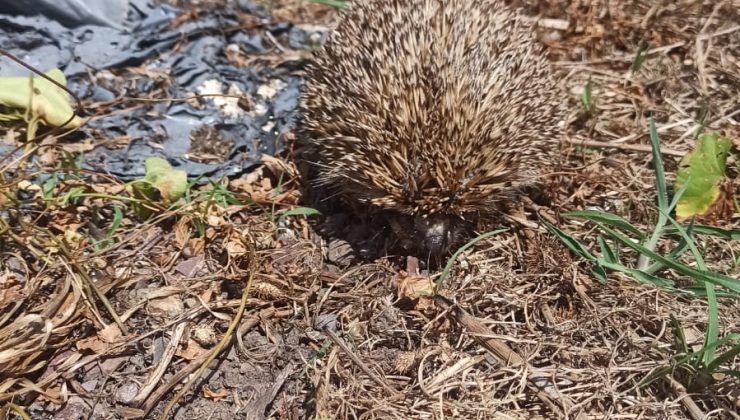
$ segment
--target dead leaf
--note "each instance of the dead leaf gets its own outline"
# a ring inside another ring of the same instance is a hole
[[[118,195],[125,190],[125,186],[121,184],[91,184],[89,186],[91,190],[97,193],[102,194],[114,195]]]
[[[223,218],[216,215],[209,214],[207,217],[207,224],[210,226],[214,227],[218,227],[226,223],[224,219]]]
[[[226,243],[225,248],[229,255],[233,256],[244,255],[247,251],[247,250],[243,243],[239,240],[231,240]]]
[[[17,277],[8,271],[0,273],[0,313],[8,306],[24,299],[26,295],[23,291],[22,285],[17,281]]]
[[[97,354],[105,353],[110,347],[110,345],[106,343],[101,339],[97,336],[93,336],[80,340],[76,342],[76,346],[78,350],[90,350],[92,353]]]
[[[200,357],[208,351],[195,341],[195,340],[191,339],[187,341],[187,345],[178,347],[175,354],[179,357],[181,357],[187,360],[194,360]]]
[[[432,295],[434,284],[429,277],[427,277],[416,275],[411,275],[404,273],[400,273],[398,277],[398,292],[399,298],[405,298],[415,300],[424,297],[428,297]]]
[[[215,401],[222,401],[228,399],[230,394],[227,390],[223,388],[217,391],[211,391],[208,387],[204,387],[203,393],[205,398]]]
[[[78,154],[86,152],[93,150],[95,145],[92,139],[88,138],[87,139],[83,139],[72,142],[65,142],[57,143],[61,148],[63,150],[71,154]]]
[[[189,244],[190,254],[195,256],[200,255],[202,254],[205,246],[205,243],[204,238],[200,237],[198,238],[193,238],[188,241]]]
[[[191,226],[191,216],[182,216],[177,222],[173,228],[174,238],[175,243],[178,248],[184,248],[190,238]]]
[[[122,337],[122,334],[117,324],[113,323],[107,326],[99,331],[98,335],[104,342],[109,343],[115,343],[119,342]]]

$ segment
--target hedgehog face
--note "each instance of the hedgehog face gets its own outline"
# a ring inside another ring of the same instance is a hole
[[[439,256],[447,254],[455,247],[459,245],[469,235],[471,228],[471,224],[458,217],[450,215],[435,215],[428,217],[414,217],[413,223],[416,238],[421,239],[421,243],[416,245],[420,247],[423,252],[431,256]]]

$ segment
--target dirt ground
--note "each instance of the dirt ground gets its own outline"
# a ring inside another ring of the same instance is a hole
[[[740,380],[721,373],[689,385],[677,360],[671,316],[682,326],[690,347],[700,348],[707,325],[707,305],[704,299],[672,293],[612,271],[606,283],[598,282],[588,266],[543,227],[529,205],[509,231],[477,243],[458,258],[436,298],[423,293],[443,272],[400,254],[369,259],[346,238],[365,228],[350,214],[281,217],[282,212],[303,205],[299,179],[289,153],[263,159],[263,165],[245,177],[204,188],[185,205],[140,222],[125,201],[122,224],[108,246],[96,249],[90,242],[70,240],[70,229],[86,237],[115,218],[111,199],[91,196],[74,205],[46,205],[34,199],[0,200],[0,374],[0,401],[23,407],[31,418],[78,419],[140,418],[213,419],[393,418],[538,419],[653,419],[740,418]],[[591,224],[560,216],[565,211],[595,208],[618,214],[644,230],[655,221],[655,173],[648,135],[648,117],[655,117],[669,181],[674,179],[679,159],[694,147],[693,131],[700,125],[740,143],[740,1],[688,1],[512,0],[538,23],[538,30],[572,110],[559,165],[547,180],[551,204],[538,209],[542,216],[598,253],[598,233]],[[300,1],[271,1],[273,20],[331,28],[337,16],[333,8]],[[707,236],[696,237],[709,269],[737,279],[740,242]],[[105,175],[86,173],[57,185],[59,195],[75,185],[87,185],[103,195],[122,194],[122,183]],[[719,296],[720,336],[740,332],[740,306],[737,299]],[[639,382],[659,366],[674,366],[671,374],[641,389]],[[711,222],[724,229],[740,229],[740,214],[732,212]],[[580,97],[590,79],[593,107],[586,113]],[[330,223],[347,227],[340,235],[317,234]],[[3,190],[22,195],[17,180],[3,178]],[[632,72],[637,50],[650,46],[639,69]],[[682,286],[691,280],[670,270],[663,274]],[[738,192],[737,170],[730,170],[731,189]],[[724,366],[740,371],[740,358],[733,357]],[[271,63],[292,51],[276,48]],[[21,418],[10,409],[4,418]]]

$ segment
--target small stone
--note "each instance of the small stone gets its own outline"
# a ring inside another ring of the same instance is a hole
[[[336,314],[320,314],[316,319],[314,323],[314,328],[320,331],[325,330],[336,331],[337,323],[337,318]]]
[[[115,394],[116,401],[122,404],[127,404],[131,403],[137,394],[139,390],[139,388],[137,384],[133,382],[125,382],[122,386],[118,388]]]

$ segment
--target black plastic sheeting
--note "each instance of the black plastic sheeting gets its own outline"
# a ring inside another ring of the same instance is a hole
[[[0,0],[0,14],[21,15],[39,15],[48,17],[68,27],[74,27],[82,25],[93,25],[108,26],[121,29],[127,13],[129,0],[26,0],[22,1],[14,0]]]
[[[295,71],[305,64],[301,59],[286,59],[274,67],[237,67],[227,60],[225,49],[236,46],[248,58],[277,53],[273,44],[267,40],[265,32],[291,50],[309,49],[307,41],[323,34],[312,34],[286,23],[270,22],[264,13],[249,1],[229,2],[227,8],[219,8],[174,28],[170,24],[180,11],[167,5],[154,6],[143,0],[131,0],[124,31],[108,26],[85,25],[69,28],[44,16],[20,16],[0,15],[0,46],[42,71],[58,66],[67,78],[69,87],[85,102],[114,102],[102,117],[94,119],[80,130],[82,136],[93,139],[94,148],[84,154],[83,168],[109,173],[125,180],[143,177],[144,160],[153,156],[166,158],[174,167],[185,170],[190,177],[207,181],[226,175],[238,175],[256,164],[262,153],[274,155],[284,150],[282,135],[292,129],[295,123],[301,80]],[[152,99],[182,98],[202,92],[203,87],[218,81],[221,94],[234,87],[250,101],[250,107],[225,114],[213,99],[201,99],[198,109],[184,100],[140,102],[145,106],[122,108],[115,103],[120,96],[150,98],[156,82],[145,76],[147,72],[169,74],[166,97]],[[193,151],[202,149],[204,126],[219,140],[206,146],[218,151],[221,159],[193,159]],[[5,58],[0,58],[0,75],[28,75],[29,71]],[[223,29],[244,26],[239,14],[250,14],[258,24],[255,29],[227,31]],[[134,78],[125,69],[132,67],[144,69],[144,74]],[[124,145],[112,146],[110,139],[128,138]],[[0,145],[0,157],[10,152],[7,146]],[[92,83],[103,78],[109,83]]]

